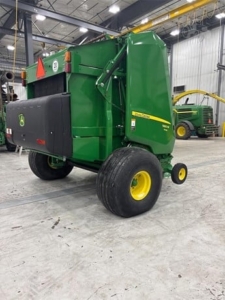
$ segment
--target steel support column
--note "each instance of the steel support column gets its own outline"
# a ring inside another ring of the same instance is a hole
[[[221,33],[220,42],[221,40],[220,49],[220,54],[219,63],[222,64],[223,64],[223,56],[224,40],[224,31],[225,33],[224,26],[225,26],[224,23],[221,27]],[[218,84],[217,95],[220,96],[221,94],[222,78],[222,70],[219,70],[218,80]],[[219,121],[220,102],[218,101],[217,100],[216,109],[216,125],[218,125]]]
[[[171,91],[171,95],[173,95],[173,45],[171,45],[170,50],[170,83]]]
[[[26,60],[26,64],[27,66],[33,64],[34,62],[33,47],[32,30],[32,24],[31,15],[25,14],[24,15],[24,22],[25,38],[25,42]]]

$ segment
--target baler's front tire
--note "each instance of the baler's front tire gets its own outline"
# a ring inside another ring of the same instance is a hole
[[[171,173],[171,177],[172,181],[176,184],[182,184],[184,183],[186,179],[188,174],[188,170],[186,165],[182,163],[179,163],[175,164],[173,168]]]
[[[152,154],[146,150],[136,147],[130,148],[122,148],[114,151],[104,163],[98,173],[97,180],[97,195],[106,208],[116,215],[123,217],[131,217],[145,212],[149,210],[153,207],[157,200],[161,190],[162,180],[162,168],[157,158]]]
[[[38,177],[43,180],[52,180],[65,178],[72,170],[74,166],[67,165],[57,168],[53,168],[49,163],[49,156],[45,155],[35,152],[30,151],[28,159],[30,167],[33,173]]]

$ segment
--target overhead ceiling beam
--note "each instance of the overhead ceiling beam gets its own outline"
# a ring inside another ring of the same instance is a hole
[[[14,26],[15,24],[16,17],[16,13],[15,10],[11,10],[11,12],[6,21],[4,22],[3,27],[10,28]],[[1,32],[0,35],[0,41],[5,35],[5,34]]]
[[[155,10],[167,4],[173,0],[168,1],[164,0],[150,0],[152,1],[146,0],[140,0],[129,6],[118,14],[117,19],[117,24],[118,28],[122,28],[124,26],[129,26],[131,22],[132,22],[142,17],[150,12]]]
[[[168,29],[168,33],[164,34],[163,33],[159,34],[160,36],[167,45],[169,47],[174,44],[178,43],[178,39],[180,43],[182,41],[183,41],[200,34],[206,31],[207,30],[211,30],[215,28],[219,27],[225,24],[225,20],[223,18],[222,20],[215,18],[217,17],[213,17],[209,19],[208,18],[204,19],[201,23],[196,23],[189,27],[184,26],[184,27],[180,26],[180,32],[179,37],[177,36],[171,36],[169,32],[174,29],[173,25],[172,27]],[[211,12],[208,13],[211,14]]]
[[[0,64],[3,65],[4,65],[5,68],[6,64],[9,68],[12,68],[13,64],[13,58],[2,58],[1,56],[0,60]],[[19,68],[24,67],[26,66],[26,62],[24,61],[18,61],[17,59],[15,68]]]
[[[119,31],[124,27],[129,27],[132,22],[153,11],[164,5],[169,4],[172,0],[168,1],[168,0],[140,0],[129,6],[117,14],[101,23],[100,25],[104,27],[108,27],[114,30],[118,30]],[[89,40],[97,36],[93,33],[89,33],[77,39],[73,42],[80,44],[79,43],[84,39],[87,35]]]
[[[32,38],[33,40],[39,42],[43,42],[48,44],[57,45],[70,45],[74,46],[76,45],[65,41],[49,38],[43,36],[35,35],[33,33]],[[11,29],[3,28],[5,27],[0,27],[0,33],[3,33],[5,35],[10,35],[14,36],[15,34],[15,30]],[[19,37],[23,38],[25,34],[23,31],[17,31],[17,37]]]
[[[65,23],[76,26],[80,27],[84,27],[90,30],[100,33],[106,33],[111,35],[115,35],[119,33],[115,30],[111,30],[98,25],[96,25],[86,21],[83,21],[79,19],[67,16],[66,15],[55,12],[32,5],[30,5],[26,3],[18,2],[18,9],[25,12],[32,14],[38,14],[42,15],[59,22],[59,21]],[[16,4],[16,0],[0,0],[0,5],[11,8],[15,8]]]

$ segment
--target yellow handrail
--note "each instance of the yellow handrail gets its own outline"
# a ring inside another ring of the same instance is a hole
[[[201,90],[195,89],[197,90],[190,90],[182,93],[173,98],[172,102],[174,106],[181,98],[182,98],[188,95],[193,94],[197,94],[195,93],[201,94],[214,98],[214,99],[223,103],[225,103],[225,99],[213,93],[211,93]]]
[[[196,0],[195,2],[186,4],[175,9],[169,12],[155,18],[151,20],[146,23],[122,32],[119,36],[124,35],[130,32],[132,32],[136,33],[151,29],[152,28],[179,17],[185,14],[202,7],[209,4],[218,2],[216,1],[218,0]]]

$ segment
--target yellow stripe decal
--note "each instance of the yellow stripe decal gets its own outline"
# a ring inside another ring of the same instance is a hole
[[[178,114],[192,113],[195,114],[199,111],[178,111],[175,109],[173,109],[174,112]]]
[[[132,116],[134,116],[150,120],[152,120],[162,123],[164,123],[170,125],[172,124],[166,120],[163,119],[158,117],[143,113],[132,111]]]

